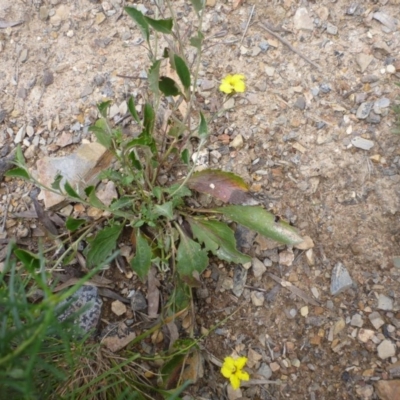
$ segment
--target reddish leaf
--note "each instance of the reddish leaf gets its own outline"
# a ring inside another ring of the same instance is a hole
[[[246,194],[248,191],[248,186],[242,178],[232,173],[219,170],[214,170],[208,169],[193,174],[188,183],[188,187],[201,193],[208,194],[226,203],[228,202],[236,204],[241,204],[246,198]]]

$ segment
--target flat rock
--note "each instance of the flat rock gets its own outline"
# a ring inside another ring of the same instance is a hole
[[[376,392],[379,397],[380,400],[397,400],[399,399],[400,387],[400,380],[380,380],[375,384],[375,388]]]
[[[112,302],[111,307],[112,312],[118,316],[120,316],[126,313],[126,308],[125,304],[118,300]]]
[[[303,30],[308,30],[312,31],[314,28],[314,24],[312,19],[309,15],[308,10],[302,7],[297,9],[293,19],[294,25],[296,29]]]
[[[123,320],[122,322],[119,322],[111,324],[104,329],[101,334],[102,339],[101,342],[104,345],[112,352],[116,352],[120,350],[130,343],[136,336],[135,332],[130,331],[130,329]]]
[[[378,330],[381,326],[383,326],[385,322],[382,318],[380,314],[380,313],[375,311],[370,314],[369,317],[368,317],[371,323],[374,327],[374,328]]]
[[[372,102],[364,102],[362,103],[361,103],[356,113],[356,117],[359,119],[366,119],[372,109],[374,103]]]
[[[374,142],[370,140],[362,138],[363,137],[358,136],[351,138],[351,144],[355,147],[365,150],[369,150],[374,146]]]
[[[96,184],[98,174],[110,165],[112,158],[111,152],[98,143],[92,143],[84,144],[78,148],[76,152],[64,157],[45,157],[37,161],[37,178],[39,182],[50,188],[58,172],[64,177],[60,184],[63,189],[66,179],[73,188],[82,194],[85,187]],[[69,203],[65,197],[45,190],[40,193],[40,199],[43,199],[46,208],[61,208]]]
[[[251,299],[254,306],[259,307],[263,305],[265,300],[264,294],[260,292],[256,291],[252,291],[251,294]]]
[[[56,141],[56,145],[61,147],[65,147],[72,144],[73,142],[73,134],[69,132],[63,132],[60,137],[58,137]]]
[[[252,265],[253,273],[255,278],[259,278],[265,273],[267,268],[266,267],[263,262],[256,258],[253,258],[252,261]]]
[[[236,265],[234,270],[232,292],[236,295],[234,296],[240,297],[243,293],[247,278],[247,269],[240,265]]]
[[[371,55],[362,53],[358,53],[360,54],[357,54],[355,59],[360,68],[360,72],[363,73],[367,68],[372,61],[374,57]]]
[[[147,309],[147,302],[142,292],[140,291],[135,291],[131,297],[130,298],[131,305],[132,311],[136,312],[137,311],[141,311]]]
[[[382,294],[380,294],[378,298],[378,309],[389,311],[393,309],[393,300],[389,297]]]
[[[333,269],[331,279],[331,285],[330,290],[332,295],[334,296],[346,290],[352,286],[353,282],[346,268],[342,263],[338,262]]]
[[[361,315],[357,313],[358,314],[354,314],[351,320],[350,325],[358,327],[362,327],[363,325],[363,320]]]
[[[260,367],[257,371],[257,374],[261,375],[262,377],[266,379],[270,379],[272,375],[272,371],[270,367],[265,363],[262,363]]]
[[[394,18],[383,12],[376,12],[373,14],[373,18],[375,19],[385,26],[388,30],[393,32],[397,30],[398,24],[398,20]]]
[[[113,181],[108,181],[107,183],[100,186],[97,191],[97,196],[101,201],[101,202],[107,206],[110,206],[113,200],[117,198],[119,196],[118,195],[115,184]]]
[[[384,359],[395,356],[396,352],[396,347],[392,341],[385,339],[387,340],[384,340],[378,345],[377,349],[379,358]]]
[[[103,302],[99,296],[97,287],[89,285],[84,285],[75,292],[74,294],[58,304],[57,309],[63,310],[58,316],[59,321],[63,321],[74,314],[79,313],[74,323],[77,324],[82,331],[82,334],[85,334],[96,328],[99,322]],[[69,303],[71,304],[64,310],[62,309]],[[84,307],[84,311],[80,312],[83,307]]]

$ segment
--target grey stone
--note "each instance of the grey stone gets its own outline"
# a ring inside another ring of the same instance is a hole
[[[23,49],[21,52],[20,56],[19,57],[19,62],[24,63],[27,61],[28,57],[28,51],[27,49]]]
[[[373,102],[363,102],[359,107],[357,111],[356,116],[359,119],[366,119],[371,111],[373,106]]]
[[[267,41],[261,41],[258,46],[260,47],[260,48],[263,52],[267,51],[270,46]]]
[[[49,70],[45,70],[43,73],[43,82],[44,86],[48,86],[54,83],[54,77],[53,73]]]
[[[314,28],[313,20],[312,19],[309,15],[308,10],[302,7],[297,9],[293,19],[294,25],[296,29],[304,30],[308,30],[312,31]]]
[[[331,279],[331,285],[330,290],[332,295],[335,296],[351,287],[354,284],[345,266],[340,262],[338,262],[333,269]]]
[[[6,118],[7,114],[6,110],[0,109],[0,123],[4,122],[5,118]]]
[[[43,21],[47,20],[49,16],[49,11],[48,7],[44,6],[41,6],[39,9],[39,19]]]
[[[365,150],[369,150],[374,146],[374,142],[370,140],[362,138],[363,137],[358,136],[351,138],[351,144],[355,147]]]
[[[265,300],[264,294],[261,292],[256,291],[252,291],[251,294],[251,300],[253,305],[257,307],[259,307],[263,305]]]
[[[367,68],[372,61],[373,60],[373,56],[368,54],[360,53],[356,55],[356,61],[360,68],[360,72],[363,73]]]
[[[358,314],[354,314],[352,318],[350,323],[352,327],[353,326],[360,327],[360,329],[363,325],[363,320],[361,315],[357,313]]]
[[[140,291],[135,291],[131,298],[130,297],[131,304],[131,308],[133,312],[140,311],[147,309],[147,302],[142,292]]]
[[[384,325],[385,322],[384,321],[379,313],[375,311],[370,314],[369,317],[368,317],[371,323],[374,327],[375,329],[379,329],[380,327]]]
[[[391,103],[390,99],[383,97],[374,102],[373,108],[373,112],[377,114],[381,114],[382,113],[382,109],[389,107]]]
[[[331,90],[331,88],[329,84],[327,83],[322,83],[319,88],[320,88],[320,91],[326,94],[330,92]]]
[[[26,132],[26,127],[24,124],[18,131],[14,139],[14,143],[17,144],[22,142],[25,136]]]
[[[82,332],[83,335],[98,327],[102,306],[102,301],[98,293],[97,287],[89,285],[84,285],[75,292],[74,294],[58,304],[56,309],[60,311],[58,317],[59,321],[63,321],[77,313],[74,318],[75,322],[74,323],[78,325]],[[82,312],[83,307],[84,311]]]
[[[240,297],[243,293],[246,282],[247,276],[247,269],[240,265],[236,265],[234,270],[232,292],[236,295],[234,296]]]
[[[93,92],[93,90],[92,86],[88,85],[86,85],[82,91],[80,97],[85,97],[89,95]]]
[[[270,379],[272,375],[272,371],[270,367],[265,363],[262,363],[260,367],[257,371],[257,373],[266,379]]]
[[[100,186],[97,190],[97,196],[100,200],[101,202],[107,206],[110,206],[113,200],[119,197],[118,196],[118,195],[115,184],[113,181],[109,181],[104,185],[105,184],[101,185]]]
[[[327,31],[329,34],[336,35],[338,33],[338,29],[337,26],[334,25],[330,23],[327,23]]]
[[[393,32],[397,30],[398,22],[398,20],[392,17],[385,13],[381,12],[376,12],[373,14],[373,18],[377,20],[385,26],[391,31]]]
[[[296,100],[295,104],[294,102],[294,107],[299,108],[297,109],[304,110],[306,107],[306,101],[304,97],[305,96],[299,96]]]
[[[378,298],[378,309],[389,311],[393,309],[393,302],[392,298],[389,297],[382,294],[380,294]]]
[[[384,359],[395,356],[396,354],[396,346],[389,340],[384,340],[378,345],[377,349],[379,358]]]
[[[380,123],[381,119],[381,117],[374,112],[372,110],[366,119],[366,122],[369,123],[376,124]]]
[[[258,278],[262,276],[266,271],[266,267],[263,262],[256,258],[253,258],[252,261],[252,265],[254,277]]]

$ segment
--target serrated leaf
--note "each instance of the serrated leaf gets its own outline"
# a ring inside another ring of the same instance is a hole
[[[137,123],[140,124],[141,122],[137,112],[133,98],[134,97],[130,97],[127,103],[128,109],[130,113]]]
[[[161,19],[156,20],[146,16],[144,16],[145,19],[148,24],[157,31],[161,33],[167,34],[171,34],[172,32],[173,22],[173,18]]]
[[[156,215],[164,216],[165,217],[169,220],[172,220],[174,216],[173,209],[173,205],[171,201],[170,201],[160,205],[155,205],[153,211]]]
[[[206,139],[208,135],[208,126],[204,116],[202,112],[200,110],[200,122],[198,130],[199,138],[202,139]]]
[[[30,177],[28,173],[24,168],[19,167],[6,171],[4,174],[4,176],[12,177],[16,177],[28,180],[30,179]]]
[[[64,189],[65,191],[70,197],[78,199],[81,199],[81,197],[72,187],[68,181],[66,181],[64,185]]]
[[[181,153],[181,158],[183,162],[187,165],[189,165],[190,161],[190,156],[189,151],[190,150],[186,149]]]
[[[159,94],[159,78],[160,72],[161,60],[156,60],[150,68],[148,74],[149,89],[152,91],[156,98],[158,98]]]
[[[112,210],[117,210],[128,206],[132,204],[132,198],[126,196],[122,196],[120,199],[116,200],[111,203],[110,208]]]
[[[116,247],[118,239],[123,229],[123,225],[115,225],[117,224],[106,227],[98,233],[94,239],[90,244],[90,248],[87,254],[87,263],[90,267],[99,265],[109,256]]]
[[[87,221],[84,219],[75,219],[69,216],[66,221],[66,228],[70,231],[75,231],[82,225]]]
[[[99,143],[108,149],[111,147],[111,133],[109,130],[109,128],[106,120],[102,118],[102,119],[97,120],[95,124],[90,127],[89,126],[89,131],[93,132],[95,135]]]
[[[21,249],[15,249],[14,252],[15,256],[21,261],[24,266],[29,272],[33,273],[40,268],[40,261],[39,257],[35,254],[25,250]]]
[[[140,232],[138,229],[136,237],[136,253],[134,257],[131,261],[131,266],[134,271],[138,274],[139,278],[143,281],[145,280],[147,276],[151,266],[152,251],[150,246],[147,241]]]
[[[180,90],[179,87],[176,82],[172,79],[168,77],[164,76],[161,76],[159,82],[159,88],[162,93],[166,96],[176,96],[180,94]]]
[[[146,42],[149,42],[149,38],[150,34],[149,25],[145,17],[140,11],[133,7],[126,7],[124,8],[128,15],[134,20],[141,32]]]
[[[204,0],[190,0],[196,12],[199,13],[204,7]]]
[[[236,242],[233,231],[223,222],[203,219],[194,219],[190,218],[188,221],[196,238],[205,245],[206,250],[210,251],[219,258],[228,262],[235,262],[244,264],[252,260],[250,259],[252,258],[240,252],[236,249]]]
[[[103,102],[97,105],[97,107],[101,116],[104,118],[108,117],[107,116],[107,111],[110,105],[111,105],[111,101],[109,100],[104,102]]]
[[[189,89],[191,84],[191,79],[190,72],[187,66],[185,61],[178,55],[174,53],[174,58],[175,68],[178,75],[185,89]]]
[[[264,236],[285,244],[294,245],[302,242],[303,238],[297,233],[296,229],[291,226],[286,222],[282,220],[277,221],[275,216],[259,206],[249,206],[231,205],[229,206],[221,207],[214,210],[221,213],[226,217]]]
[[[195,173],[191,176],[187,183],[188,187],[201,193],[205,193],[225,202],[229,202],[234,197],[238,195],[238,192],[248,192],[248,186],[242,178],[232,173],[219,170],[206,169]]]
[[[190,38],[190,45],[198,49],[199,50],[201,50],[202,44],[204,39],[204,35],[200,32],[199,31],[197,37],[194,37]]]
[[[201,248],[200,244],[196,242],[191,239],[180,230],[180,242],[178,247],[177,256],[177,270],[182,279],[186,277],[193,280],[193,273],[198,272],[196,273],[200,274],[207,268],[208,264],[208,258],[205,250]]]

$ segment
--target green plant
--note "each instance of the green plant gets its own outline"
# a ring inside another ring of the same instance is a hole
[[[190,37],[183,35],[170,0],[165,9],[156,2],[156,20],[144,15],[133,6],[124,9],[141,31],[149,57],[148,90],[143,96],[145,104],[136,104],[138,99],[131,97],[127,103],[137,134],[134,138],[125,136],[120,128],[111,124],[107,117],[110,101],[98,105],[99,118],[90,129],[115,160],[114,167],[103,171],[100,178],[114,181],[119,196],[108,206],[102,203],[96,194],[96,187],[75,188],[59,174],[50,187],[45,187],[29,174],[20,148],[16,155],[16,168],[6,174],[29,180],[39,187],[65,196],[72,202],[87,205],[108,212],[108,216],[99,222],[69,217],[66,221],[67,234],[61,238],[67,249],[56,261],[47,261],[46,268],[65,265],[76,255],[78,244],[83,239],[89,243],[85,253],[88,269],[98,268],[115,249],[123,232],[129,230],[135,246],[135,254],[130,263],[133,270],[144,282],[153,264],[174,284],[162,313],[163,318],[169,318],[192,304],[191,288],[200,286],[200,275],[208,267],[210,254],[229,263],[248,263],[251,258],[237,250],[233,231],[227,222],[233,221],[280,242],[294,245],[302,242],[302,238],[292,226],[276,218],[260,206],[240,205],[250,200],[248,185],[233,173],[217,170],[196,171],[198,154],[208,141],[209,126],[224,110],[211,114],[203,110],[196,96],[203,44],[202,24],[204,1],[191,0],[197,19],[196,33]],[[194,342],[182,350],[165,354],[164,377],[182,369],[185,357],[194,348]],[[195,197],[195,192],[211,195],[219,204],[211,208],[192,207],[188,200]],[[228,89],[223,86],[229,97],[245,90],[243,75],[233,75]],[[195,51],[192,64],[186,61],[189,47]],[[145,383],[132,377],[132,386],[140,389]],[[112,376],[107,372],[113,365],[111,361],[101,375]],[[80,388],[75,388],[77,393],[89,384],[82,382]],[[160,386],[171,388],[171,382],[165,383]],[[35,258],[32,254],[29,259],[35,263]],[[171,71],[163,74],[164,67]],[[138,356],[132,353],[127,359]]]

